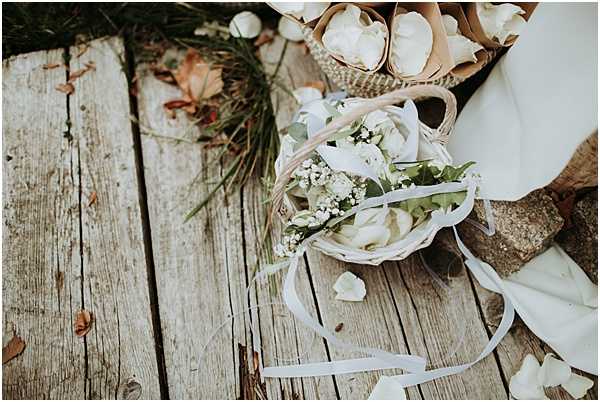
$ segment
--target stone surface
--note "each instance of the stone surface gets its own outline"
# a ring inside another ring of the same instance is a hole
[[[562,230],[556,238],[557,243],[585,270],[594,283],[597,283],[598,265],[598,209],[597,188],[576,202],[571,216],[573,224],[570,228]]]
[[[500,201],[491,201],[496,228],[494,236],[488,236],[480,230],[467,222],[459,224],[459,230],[464,242],[472,251],[477,256],[494,267],[500,276],[505,277],[518,270],[528,261],[546,249],[563,225],[563,220],[553,202],[552,198],[547,195],[544,190],[536,190],[520,200],[514,202]],[[477,201],[469,219],[485,224],[485,210],[482,201]]]

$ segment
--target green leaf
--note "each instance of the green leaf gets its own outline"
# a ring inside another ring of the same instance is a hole
[[[447,193],[436,194],[431,197],[431,201],[436,204],[441,208],[445,210],[449,207],[453,205],[460,205],[464,200],[466,196],[466,190],[461,192]]]
[[[469,167],[470,167],[476,163],[472,161],[470,161],[458,167],[445,166],[441,174],[441,178],[445,181],[450,182],[459,180]]]
[[[338,117],[342,115],[334,106],[327,102],[323,102],[323,105],[324,107],[330,115],[334,117]]]
[[[300,143],[303,143],[308,138],[307,127],[305,124],[297,122],[296,122],[292,124],[287,128],[287,132],[296,142]]]

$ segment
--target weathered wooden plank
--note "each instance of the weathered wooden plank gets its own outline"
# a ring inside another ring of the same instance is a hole
[[[226,196],[221,189],[210,203],[188,222],[184,223],[185,215],[202,200],[222,177],[223,171],[221,162],[217,159],[217,150],[204,149],[201,144],[189,142],[199,136],[199,128],[180,111],[175,119],[169,119],[163,109],[163,103],[181,96],[179,89],[156,79],[144,64],[137,68],[139,93],[138,98],[141,138],[158,293],[170,398],[179,399],[234,399],[240,396],[238,343],[249,348],[251,345],[244,314],[226,323],[227,316],[241,312],[247,305],[245,292],[246,286],[242,232],[240,196],[234,192]],[[214,330],[225,322],[224,327],[216,333],[204,356],[200,359],[203,346],[208,342]],[[182,136],[187,137],[179,142],[168,139]]]
[[[524,358],[528,354],[533,354],[541,363],[546,353],[552,353],[551,348],[533,334],[526,326],[520,318],[516,318],[515,322],[509,332],[498,346],[497,350],[500,366],[505,378],[508,380],[518,371]],[[476,280],[473,280],[477,297],[478,297],[484,319],[489,331],[495,331],[500,321],[503,307],[502,300],[500,295],[489,291],[478,284]],[[544,389],[547,396],[551,399],[556,399],[561,400],[568,399],[572,399],[568,393],[561,387],[549,387]],[[598,400],[598,380],[596,376],[588,375],[577,370],[579,374],[586,375],[595,382],[595,386],[589,390],[584,399]]]
[[[69,98],[71,128],[70,132],[77,145],[80,174],[80,203],[82,247],[81,251],[83,306],[94,313],[96,320],[95,326],[86,339],[87,372],[86,379],[86,396],[92,398],[115,398],[118,386],[133,376],[142,387],[142,398],[160,398],[156,351],[152,323],[139,194],[130,111],[129,89],[124,67],[125,55],[122,39],[113,37],[70,48],[70,70],[73,75],[93,62],[96,66],[74,81],[75,92]]]
[[[22,355],[3,365],[3,385],[2,398],[7,399],[84,399],[85,353],[83,341],[73,334],[74,313],[81,307],[81,269],[79,253],[79,209],[77,144],[65,138],[67,115],[67,96],[54,88],[65,81],[66,73],[64,66],[62,49],[26,54],[3,61],[3,253],[2,262],[3,284],[3,346],[12,338],[14,331],[23,338],[27,345]],[[44,64],[60,64],[57,68],[44,70]]]

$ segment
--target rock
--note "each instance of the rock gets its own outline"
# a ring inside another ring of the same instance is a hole
[[[496,201],[491,202],[497,232],[492,236],[488,236],[480,230],[467,222],[462,222],[458,227],[462,239],[476,256],[494,267],[501,277],[506,277],[517,271],[528,261],[545,250],[563,225],[563,220],[553,202],[552,198],[546,194],[544,190],[536,190],[516,202]],[[482,201],[476,201],[473,211],[469,218],[486,225],[485,210]]]
[[[597,284],[598,268],[598,208],[597,189],[595,189],[576,202],[571,216],[573,224],[570,228],[562,230],[556,238],[557,242],[570,256],[588,275],[593,282]]]

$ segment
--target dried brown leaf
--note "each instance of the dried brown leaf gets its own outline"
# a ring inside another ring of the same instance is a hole
[[[70,83],[64,83],[66,84],[61,84],[57,85],[55,89],[68,95],[72,94],[73,93],[75,89],[73,85]]]
[[[199,102],[218,94],[222,91],[224,85],[221,77],[222,73],[222,68],[211,68],[202,58],[197,51],[193,49],[189,49],[184,59],[177,69],[173,74],[176,81],[181,90],[186,94],[195,102]]]
[[[344,324],[342,323],[338,323],[340,324],[337,324],[335,328],[335,332],[340,332],[343,328]]]
[[[91,330],[94,319],[94,314],[86,310],[80,310],[77,314],[75,319],[74,330],[75,334],[79,337],[83,337]]]
[[[164,67],[156,67],[152,69],[155,77],[156,78],[162,81],[167,83],[172,84],[176,83],[175,79],[173,75],[172,71]]]
[[[3,359],[2,365],[13,359],[22,353],[26,345],[22,338],[21,338],[15,334],[5,347],[3,347],[2,352],[2,361]]]
[[[88,207],[91,207],[95,202],[96,204],[97,198],[97,192],[95,191],[93,191],[90,195],[88,202]]]
[[[43,69],[46,70],[54,69],[60,67],[60,64],[58,63],[47,63],[42,66]]]
[[[96,66],[95,62],[90,60],[89,62],[84,63],[84,65],[87,69],[91,71],[95,71],[96,70]]]
[[[190,105],[191,101],[184,99],[175,99],[177,100],[172,100],[164,103],[163,107],[170,110],[182,108]]]
[[[313,81],[307,82],[303,85],[306,87],[312,87],[318,89],[322,94],[325,92],[326,86],[324,82],[319,80],[317,81]]]
[[[262,31],[254,43],[255,46],[259,47],[266,43],[273,41],[275,33],[272,29],[266,28],[262,30]]]
[[[259,357],[258,352],[254,351],[253,352],[253,366],[255,374],[257,371],[258,373],[259,363]]]
[[[84,44],[77,54],[76,53],[75,57],[78,58],[82,55],[89,49],[89,45],[88,44]]]
[[[69,73],[69,76],[68,83],[72,83],[73,82],[80,77],[90,70],[90,69],[86,67],[87,68],[80,69],[76,71],[72,72]]]

